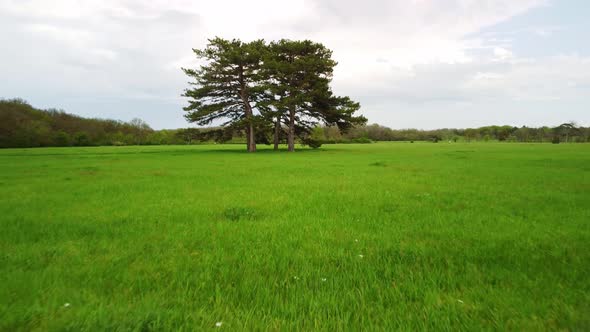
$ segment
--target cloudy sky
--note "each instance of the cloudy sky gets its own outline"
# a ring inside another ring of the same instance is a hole
[[[41,108],[53,107],[84,116],[129,120],[135,117],[144,118],[154,129],[186,127],[182,107],[186,102],[180,95],[188,84],[179,67],[196,66],[191,48],[201,48],[213,36],[244,39],[309,39],[323,43],[334,51],[334,57],[339,63],[334,75],[333,90],[361,102],[362,112],[371,122],[399,128],[469,127],[496,124],[539,126],[554,125],[573,120],[582,125],[590,126],[590,0],[291,0],[287,1],[267,0],[232,1],[222,0],[0,0],[0,98],[20,97]]]

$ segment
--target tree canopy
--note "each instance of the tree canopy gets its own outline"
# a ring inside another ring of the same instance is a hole
[[[184,96],[189,98],[189,105],[185,108],[187,120],[203,125],[211,124],[214,120],[224,119],[222,126],[245,130],[247,138],[247,150],[251,152],[256,151],[256,140],[266,140],[265,131],[274,127],[274,141],[276,150],[283,130],[287,131],[287,140],[289,151],[294,151],[295,136],[303,138],[311,132],[311,128],[321,123],[328,125],[337,125],[343,132],[356,124],[366,123],[365,117],[353,115],[360,109],[360,104],[347,97],[335,97],[330,87],[334,67],[337,63],[332,58],[332,51],[321,44],[309,40],[295,41],[284,39],[269,43],[259,40],[247,43],[235,39],[231,41],[215,37],[203,50],[194,50],[197,57],[206,62],[198,69],[182,69],[194,81],[190,82],[191,88],[185,90]],[[261,133],[257,134],[257,128]]]
[[[203,50],[193,49],[197,57],[207,62],[198,69],[182,69],[189,76],[195,80],[188,83],[193,87],[185,90],[183,96],[189,97],[189,105],[183,109],[187,111],[186,118],[191,122],[195,122],[200,125],[207,125],[218,119],[226,120],[221,125],[237,128],[242,128],[246,131],[247,139],[247,150],[251,152],[256,151],[255,134],[255,118],[254,109],[257,103],[264,94],[261,72],[262,61],[265,45],[262,40],[245,43],[235,39],[231,41],[219,38],[209,40],[209,44]]]

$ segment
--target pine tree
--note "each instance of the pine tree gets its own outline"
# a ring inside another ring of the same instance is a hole
[[[189,105],[184,108],[187,120],[202,125],[209,125],[215,120],[221,119],[225,121],[222,125],[235,129],[245,131],[247,139],[247,151],[252,152],[256,151],[255,126],[257,115],[253,113],[256,105],[264,95],[263,78],[261,74],[262,58],[266,47],[263,40],[244,43],[236,39],[230,41],[220,38],[210,39],[208,44],[203,50],[193,49],[197,57],[206,62],[198,69],[182,69],[188,76],[194,79],[194,82],[189,82],[192,88],[185,90],[183,96],[189,98]]]
[[[302,136],[308,134],[313,126],[321,122],[332,125],[337,125],[341,130],[345,130],[356,124],[362,124],[366,122],[365,117],[357,117],[353,115],[360,107],[359,103],[354,102],[347,97],[334,97],[330,87],[334,67],[337,63],[331,59],[332,52],[323,45],[308,40],[300,41],[283,40],[272,42],[266,55],[263,71],[268,83],[268,89],[272,97],[266,99],[272,110],[264,113],[275,122],[275,150],[283,121],[287,127],[287,142],[289,151],[294,151],[295,135]]]

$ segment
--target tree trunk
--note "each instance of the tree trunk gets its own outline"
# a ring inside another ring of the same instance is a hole
[[[251,152],[256,152],[255,132],[254,128],[252,123],[249,124],[248,137],[248,151]]]
[[[253,114],[252,109],[249,103],[246,98],[243,98],[243,99],[245,106],[245,110],[247,125],[246,129],[247,143],[247,151],[250,152],[255,152],[256,150],[255,133],[254,125],[252,122],[253,118]]]
[[[246,126],[246,151],[250,152],[250,126]]]
[[[279,143],[280,125],[280,116],[277,116],[276,123],[275,121],[274,139],[274,149],[275,151],[279,149]]]
[[[250,151],[250,129],[248,125],[245,129],[247,143],[246,144],[247,151]]]
[[[294,107],[291,107],[289,111],[289,118],[288,139],[288,151],[293,152],[294,150],[294,135],[295,115],[295,111]]]
[[[252,122],[253,118],[253,113],[246,90],[246,87],[243,76],[243,68],[240,64],[239,69],[239,78],[240,86],[239,95],[244,105],[245,118],[247,122],[246,130],[247,142],[247,152],[255,152],[256,150],[255,133],[254,126]]]

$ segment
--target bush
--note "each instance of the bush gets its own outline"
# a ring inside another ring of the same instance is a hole
[[[372,143],[372,139],[371,141],[370,139],[365,137],[361,137],[361,138],[352,139],[353,144],[354,143],[363,144],[368,144]]]
[[[90,140],[87,133],[83,132],[77,132],[74,138],[74,145],[79,146],[89,146],[90,144]]]
[[[552,138],[551,142],[554,144],[559,144],[560,142],[560,138],[557,136],[556,136]]]
[[[70,144],[70,137],[67,133],[63,131],[59,131],[55,136],[55,140],[54,138],[55,144],[57,146],[62,146],[62,147],[71,145]]]
[[[301,144],[306,145],[312,148],[312,149],[316,149],[322,146],[322,142],[320,140],[309,138],[306,139],[301,142],[303,143]]]

